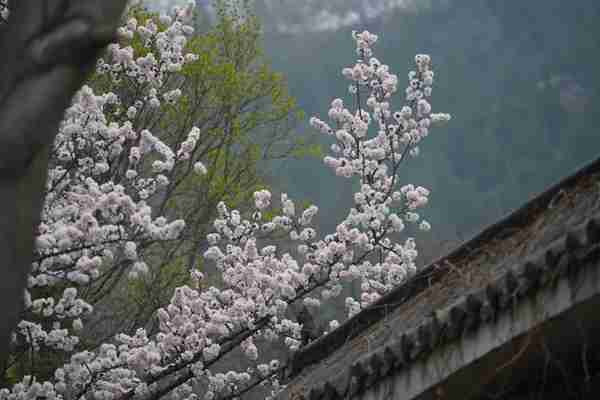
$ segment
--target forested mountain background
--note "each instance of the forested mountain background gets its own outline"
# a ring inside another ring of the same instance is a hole
[[[309,135],[308,118],[316,114],[325,118],[330,101],[336,97],[350,99],[340,69],[355,62],[351,31],[367,29],[380,35],[375,55],[397,73],[403,85],[415,53],[431,53],[436,74],[433,101],[434,111],[451,113],[453,118],[447,126],[434,129],[421,147],[421,156],[410,161],[402,172],[403,182],[424,185],[432,190],[431,201],[424,215],[432,224],[433,231],[419,235],[424,261],[441,254],[501,217],[559,179],[600,154],[599,108],[600,68],[600,2],[593,0],[531,0],[527,1],[469,0],[294,1],[256,0],[256,11],[263,21],[265,32],[264,49],[274,69],[285,74],[292,94],[306,114],[306,120],[298,129],[298,135]],[[330,232],[350,208],[353,189],[350,182],[337,177],[317,159],[284,162],[270,167],[274,189],[287,192],[296,199],[310,201],[320,206],[321,230]],[[317,137],[325,152],[330,143],[326,137]],[[399,95],[395,104],[401,104]]]

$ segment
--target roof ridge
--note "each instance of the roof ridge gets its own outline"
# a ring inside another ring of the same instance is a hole
[[[412,363],[430,353],[438,346],[449,343],[461,337],[464,333],[476,330],[480,324],[493,322],[497,320],[499,314],[509,309],[518,301],[545,287],[556,285],[561,277],[571,276],[591,261],[600,260],[600,211],[574,228],[570,229],[543,249],[533,254],[484,287],[463,295],[453,303],[435,312],[430,316],[424,316],[423,322],[398,334],[398,338],[393,339],[362,356],[350,366],[323,383],[311,388],[299,398],[321,399],[324,393],[330,392],[333,396],[324,398],[333,399],[335,394],[342,398],[349,393],[353,395],[371,386],[381,377],[387,376],[391,371],[409,367]]]

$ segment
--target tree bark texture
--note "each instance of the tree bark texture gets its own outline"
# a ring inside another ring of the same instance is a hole
[[[127,0],[9,0],[10,15],[6,24],[0,23],[0,261],[0,366],[7,356],[10,334],[14,331],[23,311],[23,295],[32,261],[35,228],[39,225],[48,168],[49,154],[60,123],[74,93],[78,90],[93,67],[100,52],[113,38]]]

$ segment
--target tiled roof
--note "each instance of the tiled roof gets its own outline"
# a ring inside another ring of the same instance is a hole
[[[436,347],[454,341],[466,332],[477,330],[483,324],[491,323],[512,304],[540,289],[554,284],[563,277],[576,272],[589,258],[600,258],[600,159],[597,159],[539,195],[521,207],[445,256],[420,271],[413,279],[384,296],[375,304],[356,315],[330,334],[321,338],[294,355],[286,372],[288,387],[279,398],[334,399],[373,385],[378,379],[425,357]]]

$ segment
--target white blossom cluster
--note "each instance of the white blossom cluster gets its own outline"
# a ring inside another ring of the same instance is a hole
[[[398,79],[371,54],[378,36],[365,32],[354,34],[359,59],[356,65],[341,72],[352,81],[352,92],[357,98],[358,110],[349,111],[340,98],[334,100],[328,113],[330,124],[313,116],[310,124],[336,140],[324,162],[341,177],[358,177],[360,185],[349,213],[332,234],[320,238],[311,223],[319,210],[314,204],[302,210],[284,193],[280,196],[281,211],[272,208],[272,195],[267,189],[254,192],[255,208],[248,216],[219,202],[213,232],[206,237],[210,246],[203,256],[214,263],[221,274],[223,287],[200,285],[204,278],[200,271],[190,271],[195,285],[178,287],[168,304],[158,310],[158,333],[150,338],[142,328],[133,336],[119,334],[115,344],[104,344],[99,350],[75,353],[68,364],[56,371],[54,383],[45,383],[39,387],[59,398],[89,398],[110,400],[134,393],[141,397],[172,382],[172,373],[189,370],[193,376],[185,382],[172,387],[171,396],[180,399],[197,399],[192,385],[199,380],[208,387],[202,398],[209,400],[233,395],[262,381],[271,382],[271,397],[281,389],[277,375],[281,367],[279,361],[263,362],[257,339],[281,340],[292,350],[299,349],[302,325],[288,318],[287,307],[298,300],[312,307],[341,295],[344,283],[359,282],[360,296],[344,300],[350,317],[416,273],[417,246],[412,236],[400,241],[397,236],[413,223],[423,231],[431,228],[417,211],[428,203],[430,191],[420,186],[399,183],[399,166],[408,156],[418,156],[418,143],[428,135],[431,123],[449,120],[447,114],[432,114],[429,100],[434,77],[429,56],[417,55],[405,94],[406,105],[394,112],[388,100],[397,89]],[[108,122],[105,109],[119,106],[118,95],[97,96],[85,87],[68,113],[55,147],[66,154],[63,163],[72,162],[88,149],[89,159],[65,180],[66,166],[53,168],[49,182],[49,196],[38,243],[39,250],[46,257],[35,263],[31,281],[46,283],[68,278],[68,272],[79,271],[71,280],[76,283],[97,278],[103,261],[112,260],[117,250],[131,263],[142,261],[135,234],[155,239],[175,239],[183,226],[183,221],[166,222],[164,216],[151,220],[150,208],[143,199],[155,192],[157,178],[138,178],[140,157],[154,150],[162,159],[152,167],[155,174],[168,173],[178,161],[190,158],[200,131],[193,129],[176,154],[147,130],[137,134],[134,122]],[[216,373],[210,368],[235,347],[240,349],[253,367]],[[128,149],[128,177],[124,184],[96,182],[111,171],[112,159]],[[111,62],[123,68],[116,73],[146,74],[127,49],[112,48],[122,52]],[[24,398],[32,386],[30,379],[0,393],[0,400]],[[268,241],[270,232],[284,232],[293,244],[293,251],[285,253]],[[168,45],[154,45],[169,52],[169,56],[158,56],[156,63],[177,64],[186,60],[175,57],[179,39]],[[29,300],[37,313],[56,314],[58,305],[47,299]],[[103,252],[85,250],[53,256],[57,248],[65,250],[91,239]],[[85,309],[71,290],[59,314],[68,316],[73,308]],[[142,79],[159,82],[176,67],[159,68]],[[140,30],[131,20],[121,32],[127,36]],[[148,38],[159,36],[147,22]],[[158,83],[150,97],[160,100]],[[135,119],[145,103],[131,112]],[[200,174],[206,171],[203,165],[195,167]],[[340,324],[331,320],[330,331]],[[375,133],[370,135],[371,125],[375,125]],[[70,265],[66,269],[55,265]]]
[[[145,202],[159,189],[169,184],[169,176],[177,162],[184,162],[190,158],[200,134],[198,128],[193,128],[177,154],[138,122],[139,115],[155,112],[151,101],[160,97],[169,99],[178,98],[173,93],[181,90],[165,87],[161,80],[175,73],[165,68],[166,58],[161,56],[163,60],[156,64],[159,75],[145,74],[143,79],[138,81],[141,92],[146,94],[132,101],[128,107],[116,93],[95,94],[90,87],[84,86],[75,97],[72,105],[67,111],[54,144],[53,153],[55,162],[48,175],[46,200],[36,242],[36,256],[29,282],[30,287],[50,286],[67,281],[77,285],[86,285],[100,276],[103,267],[111,265],[120,253],[125,260],[131,261],[129,276],[135,278],[147,272],[148,267],[138,254],[137,243],[146,240],[175,240],[186,225],[182,219],[169,222],[162,216],[152,219],[152,208]],[[141,70],[134,68],[143,64],[142,58],[150,58],[168,48],[183,52],[185,27],[177,16],[164,30],[155,27],[147,38],[151,51],[145,56],[134,60],[132,47],[119,48],[116,44],[110,48],[114,59],[109,63],[99,62],[98,71],[110,69],[112,77],[117,80]],[[160,158],[152,162],[152,175],[140,177],[142,158],[156,155]],[[137,26],[136,20],[130,19],[122,30]],[[44,316],[51,317],[45,306]],[[153,25],[152,19],[148,19],[147,25]],[[192,62],[194,58],[186,57],[187,62]],[[92,311],[88,304],[85,311]],[[180,11],[176,10],[176,15],[183,15]],[[33,306],[40,303],[33,300]],[[122,109],[129,110],[123,115]]]
[[[0,389],[0,399],[15,400],[44,398],[50,400],[62,399],[62,396],[57,393],[53,384],[47,381],[42,384],[36,381],[35,377],[28,375],[27,374],[21,382],[14,385],[11,391],[7,389]]]
[[[339,281],[360,279],[362,293],[360,299],[347,299],[346,304],[350,316],[379,298],[381,294],[402,283],[416,272],[415,259],[418,254],[414,240],[409,238],[402,244],[393,241],[389,234],[404,231],[406,223],[417,223],[421,230],[430,230],[430,224],[415,211],[427,204],[430,191],[424,187],[407,184],[398,188],[398,168],[408,155],[416,156],[420,153],[417,144],[427,136],[432,122],[444,122],[450,119],[449,114],[432,114],[428,99],[431,95],[434,74],[431,68],[431,61],[428,55],[415,56],[416,70],[409,73],[409,82],[405,92],[406,105],[397,111],[393,111],[388,100],[397,90],[398,80],[396,75],[390,73],[389,67],[373,57],[371,46],[377,41],[377,36],[365,31],[353,34],[357,46],[358,62],[352,67],[343,69],[342,74],[351,81],[350,92],[365,99],[365,108],[360,107],[353,112],[345,108],[342,99],[334,99],[328,114],[331,124],[314,117],[310,119],[311,125],[324,134],[334,137],[337,141],[331,147],[332,155],[325,157],[324,162],[335,171],[336,175],[348,178],[358,175],[361,185],[359,191],[354,194],[354,206],[345,220],[339,225],[335,234],[324,238],[338,247],[342,262],[330,266],[330,280],[321,294],[326,299],[339,292]],[[366,136],[373,122],[376,126],[376,134],[371,137]],[[379,253],[379,260],[369,259],[369,254]]]
[[[130,277],[136,277],[149,269],[139,257],[136,242],[143,240],[174,240],[185,226],[183,219],[167,223],[165,217],[151,218],[151,207],[144,201],[155,193],[157,189],[168,184],[168,178],[161,173],[171,171],[175,164],[175,157],[172,150],[145,129],[139,135],[130,119],[121,123],[108,121],[114,118],[115,107],[119,100],[116,94],[95,95],[90,87],[84,86],[76,96],[73,105],[68,109],[54,144],[55,165],[49,170],[46,199],[36,240],[35,259],[29,282],[30,289],[70,282],[75,285],[86,285],[100,276],[104,267],[110,266],[121,251],[124,259],[131,261]],[[154,176],[143,178],[138,175],[140,157],[146,154],[157,154],[164,159],[153,161]],[[116,183],[114,178],[119,168],[127,170],[124,182]],[[127,166],[120,162],[121,156],[129,148],[129,154]],[[50,307],[45,303],[43,317],[51,317]],[[84,303],[77,308],[90,312],[92,307]],[[57,318],[80,316],[57,312]],[[34,314],[41,299],[31,301]],[[52,299],[44,299],[47,304]]]
[[[129,46],[122,46],[116,43],[109,46],[108,61],[101,58],[98,62],[98,72],[109,74],[116,83],[125,77],[136,81],[141,84],[149,83],[156,87],[161,87],[169,73],[180,72],[184,64],[196,61],[198,56],[191,53],[185,53],[186,38],[194,32],[193,26],[187,24],[192,18],[192,7],[188,6],[184,8],[175,7],[174,16],[162,15],[158,22],[151,18],[147,20],[145,24],[141,24],[134,18],[129,19],[126,24],[118,29],[119,36],[127,40],[132,40],[136,34],[147,49],[156,49],[143,57],[135,58],[133,48]],[[164,94],[164,100],[172,103],[178,98],[177,89]],[[149,100],[154,108],[159,106],[160,101],[155,92],[149,94]],[[135,108],[129,110],[127,114],[135,115]],[[160,24],[167,28],[161,29]]]
[[[14,346],[27,346],[36,352],[42,347],[72,353],[79,344],[78,332],[83,329],[86,316],[94,310],[81,296],[78,286],[87,286],[114,268],[125,268],[130,278],[136,278],[148,272],[140,243],[177,239],[186,225],[183,220],[168,221],[164,216],[152,217],[152,209],[146,201],[160,188],[168,185],[175,166],[192,158],[201,131],[194,127],[177,153],[144,127],[144,118],[160,111],[161,101],[177,102],[182,92],[166,81],[178,72],[184,64],[194,62],[198,57],[185,52],[186,37],[193,31],[185,22],[191,17],[190,10],[177,8],[173,17],[163,16],[159,20],[148,19],[143,30],[133,18],[119,32],[126,38],[134,39],[145,38],[148,51],[144,57],[134,58],[133,49],[123,40],[111,46],[108,60],[98,62],[97,73],[109,73],[114,83],[135,78],[138,95],[133,98],[108,91],[99,95],[86,85],[77,93],[62,122],[52,149],[41,222],[37,229],[32,269],[25,294],[25,316],[13,334]],[[52,398],[71,395],[84,388],[84,382],[103,376],[91,390],[95,397],[107,399],[122,392],[110,382],[118,380],[123,387],[136,387],[127,380],[138,375],[126,364],[125,354],[131,359],[130,365],[135,365],[135,346],[128,344],[113,350],[123,358],[116,358],[109,345],[99,352],[74,354],[71,363],[55,375],[57,385],[47,382],[41,386],[28,376],[10,390],[0,390],[0,399],[44,396]],[[144,158],[154,159],[151,173],[142,172]],[[8,17],[7,2],[0,0],[0,11],[3,17]],[[150,364],[158,364],[159,357]],[[139,355],[148,356],[146,350]],[[117,366],[126,368],[113,370]]]

